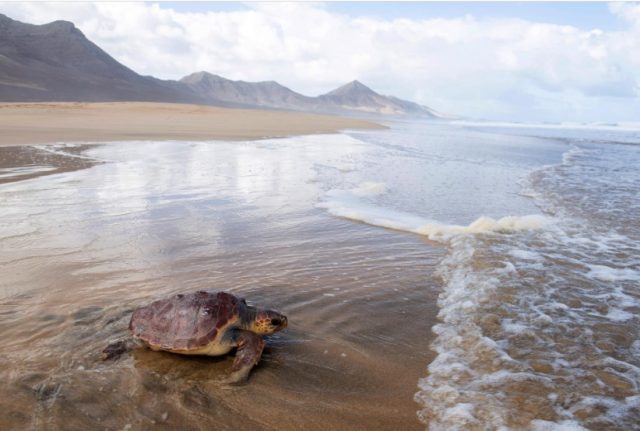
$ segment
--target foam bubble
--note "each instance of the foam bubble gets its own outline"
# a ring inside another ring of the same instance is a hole
[[[530,230],[539,229],[549,224],[551,219],[541,215],[526,215],[524,216],[507,216],[496,220],[490,217],[482,216],[467,226],[461,225],[447,225],[434,222],[430,222],[413,230],[413,232],[427,236],[431,239],[447,239],[454,235],[465,234],[500,233],[507,233],[525,230]]]
[[[577,421],[569,420],[557,422],[554,422],[542,420],[534,420],[531,424],[531,430],[534,431],[588,431],[588,429],[581,426]]]
[[[633,281],[640,280],[640,272],[629,268],[614,268],[603,265],[589,265],[590,270],[587,275],[589,277],[605,281]]]
[[[386,188],[386,184],[381,182],[363,182],[357,187],[352,190],[352,193],[357,196],[372,196],[386,193],[387,189]]]
[[[572,148],[565,152],[562,156],[562,165],[569,165],[573,163],[576,157],[577,156],[586,152],[587,151],[583,149],[574,145]]]
[[[515,322],[511,319],[506,319],[501,322],[502,329],[505,331],[515,333],[519,333],[519,334],[528,332],[530,329],[528,326],[521,323]]]
[[[635,316],[633,314],[617,308],[609,308],[606,318],[607,318],[614,321],[626,321],[631,319]]]
[[[539,261],[543,260],[542,256],[538,253],[533,252],[533,251],[518,249],[513,249],[515,250],[511,250],[509,254],[518,259],[533,261]]]
[[[457,422],[463,424],[478,423],[478,420],[473,416],[474,406],[469,403],[460,403],[450,408],[446,409],[443,415],[444,420],[452,422]]]
[[[635,341],[634,341],[631,346],[630,349],[631,353],[635,356],[639,356],[640,358],[640,339],[639,339]]]

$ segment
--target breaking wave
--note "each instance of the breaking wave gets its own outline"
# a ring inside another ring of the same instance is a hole
[[[365,182],[354,188],[346,190],[336,189],[328,191],[323,202],[319,203],[318,207],[326,209],[332,215],[376,226],[422,235],[432,240],[445,241],[459,235],[503,232],[513,232],[532,229],[538,229],[551,223],[551,219],[541,215],[507,216],[497,219],[484,216],[480,217],[468,225],[446,224],[419,216],[383,207],[367,202],[365,198],[381,194],[386,191],[386,185],[382,183]]]
[[[640,294],[637,283],[640,278],[640,229],[636,213],[640,207],[633,183],[639,179],[623,169],[629,164],[628,154],[601,162],[602,153],[573,146],[563,155],[561,165],[547,166],[530,174],[526,185],[527,193],[545,213],[498,218],[480,217],[468,225],[448,224],[377,204],[389,188],[383,183],[366,182],[352,188],[328,190],[319,206],[335,216],[390,229],[417,234],[445,243],[450,251],[437,270],[443,286],[438,302],[440,323],[433,328],[436,338],[431,347],[438,355],[428,367],[428,375],[420,380],[415,399],[424,407],[417,414],[430,430],[459,430],[528,429],[533,430],[640,429],[640,334],[637,315],[640,310]],[[632,176],[623,178],[628,187],[620,187],[622,174]],[[619,214],[621,208],[628,208],[626,216]]]

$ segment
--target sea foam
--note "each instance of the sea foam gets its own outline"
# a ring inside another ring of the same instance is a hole
[[[438,298],[439,323],[432,328],[436,336],[431,346],[437,355],[428,367],[428,374],[419,381],[415,399],[422,407],[417,416],[433,431],[479,429],[575,430],[603,428],[631,429],[639,423],[640,368],[637,363],[640,341],[637,331],[637,281],[640,277],[637,240],[637,175],[629,161],[634,161],[633,146],[620,147],[620,159],[612,159],[612,143],[602,150],[580,139],[569,145],[555,163],[532,171],[523,184],[527,196],[546,214],[512,215],[500,218],[481,216],[468,224],[451,224],[428,216],[429,204],[425,201],[419,210],[403,211],[405,201],[416,207],[422,202],[402,196],[402,182],[392,177],[389,184],[368,182],[333,188],[324,194],[319,205],[333,215],[389,229],[420,235],[447,244],[448,254],[440,263],[436,274],[442,279],[442,290]]]
[[[614,268],[603,265],[589,265],[590,270],[587,275],[594,278],[605,281],[620,281],[624,280],[635,281],[640,281],[640,271],[629,268]]]
[[[387,188],[384,183],[364,182],[351,189],[335,189],[328,191],[325,195],[325,200],[319,203],[318,207],[327,209],[330,214],[376,226],[418,234],[437,241],[445,241],[457,235],[492,233],[506,233],[524,230],[539,229],[551,223],[553,219],[540,215],[508,216],[497,219],[485,216],[481,216],[468,225],[446,224],[420,216],[376,205],[365,199],[386,193]]]

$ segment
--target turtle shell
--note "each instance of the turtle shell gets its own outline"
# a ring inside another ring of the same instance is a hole
[[[240,317],[246,306],[245,300],[224,292],[199,291],[191,294],[179,294],[167,299],[158,300],[146,306],[136,309],[132,316],[129,327],[134,336],[141,339],[153,347],[169,350],[188,350],[197,349],[209,344],[217,338],[229,327],[240,322]]]

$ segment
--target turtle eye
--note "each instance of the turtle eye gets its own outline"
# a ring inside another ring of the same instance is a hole
[[[275,318],[271,320],[271,325],[274,326],[279,326],[281,324],[281,320],[276,318]]]

